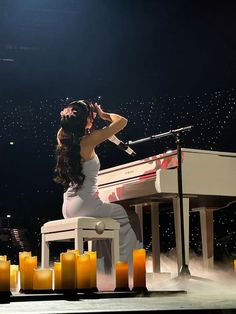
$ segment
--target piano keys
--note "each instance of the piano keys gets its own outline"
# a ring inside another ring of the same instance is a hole
[[[161,154],[152,156],[139,160],[102,170],[98,173],[98,180],[99,194],[102,200],[106,202],[114,202],[134,205],[142,221],[142,212],[143,204],[148,203],[151,205],[152,224],[152,247],[153,269],[156,273],[160,271],[160,259],[159,238],[158,207],[161,202],[172,203],[174,212],[175,230],[177,258],[178,272],[182,264],[182,252],[180,228],[180,213],[178,193],[177,168],[178,164],[177,151],[175,150]],[[182,160],[182,174],[184,221],[185,254],[187,264],[189,261],[189,211],[200,211],[200,217],[203,253],[203,263],[206,268],[212,268],[214,263],[213,244],[213,214],[214,210],[224,207],[232,202],[236,201],[236,186],[235,182],[236,174],[236,153],[182,148],[181,152]]]

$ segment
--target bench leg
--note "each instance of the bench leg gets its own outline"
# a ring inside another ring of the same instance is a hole
[[[114,230],[114,238],[112,238],[111,245],[112,262],[112,273],[116,272],[115,271],[115,267],[116,261],[117,263],[120,259],[119,246],[119,230]]]
[[[88,241],[88,251],[92,251],[92,240],[88,240],[87,243]]]
[[[41,266],[42,268],[46,268],[49,267],[49,244],[50,243],[46,242],[45,238],[45,234],[42,234],[42,238],[41,253]]]
[[[82,253],[83,255],[84,250],[84,246],[83,239],[84,239],[83,234],[83,230],[81,229],[77,230],[79,229],[75,229],[75,242],[74,244],[75,250],[79,250],[81,255]]]

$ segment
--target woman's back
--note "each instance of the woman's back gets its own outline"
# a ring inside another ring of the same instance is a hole
[[[69,189],[68,187],[67,192],[73,192],[78,195],[79,195],[85,192],[85,193],[93,195],[95,193],[97,193],[98,189],[97,184],[97,180],[98,172],[100,168],[100,163],[99,159],[97,155],[95,155],[92,159],[82,162],[82,171],[85,176],[82,186],[79,188],[75,185],[70,184]]]

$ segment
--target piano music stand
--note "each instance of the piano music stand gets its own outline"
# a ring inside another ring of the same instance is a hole
[[[134,141],[129,141],[125,144],[130,145],[132,145],[148,141],[157,139],[162,137],[171,136],[169,135],[175,136],[176,140],[177,148],[178,166],[177,169],[178,189],[178,193],[180,209],[180,231],[181,243],[182,251],[181,249],[182,260],[182,264],[178,272],[180,277],[183,277],[190,276],[190,273],[188,265],[186,263],[185,249],[184,228],[183,207],[183,198],[182,177],[182,166],[181,145],[181,134],[184,132],[191,130],[193,126],[186,126],[188,127],[184,127],[166,132],[161,134],[153,135],[149,137]],[[196,276],[192,276],[190,277],[194,277]]]

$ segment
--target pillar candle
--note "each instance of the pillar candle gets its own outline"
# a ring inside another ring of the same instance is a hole
[[[133,290],[145,290],[146,288],[146,253],[145,249],[134,249],[133,252]]]
[[[90,288],[93,289],[97,289],[97,255],[95,251],[86,251],[85,253],[89,255],[90,257]]]
[[[59,290],[62,289],[61,282],[61,262],[54,262],[54,288],[55,290]]]
[[[129,290],[129,285],[128,268],[128,263],[126,262],[117,261],[115,266],[116,278],[116,289],[114,290],[119,291],[123,290],[125,291]]]
[[[37,256],[27,256],[25,257],[24,258],[24,271],[23,269],[24,277],[24,285],[23,289],[28,290],[32,290],[33,288],[33,277],[34,269],[38,268],[37,267]]]
[[[83,254],[81,255],[76,255],[76,259],[77,275],[77,289],[89,289],[91,288],[91,284],[90,263],[90,255],[88,254]]]
[[[67,253],[62,253],[60,254],[61,266],[61,283],[62,289],[75,289],[76,287],[76,275],[75,277],[76,271],[75,254],[71,252],[65,252]]]
[[[31,256],[31,252],[23,251],[24,252],[19,252],[19,269],[20,271],[24,269],[24,257],[29,256]]]
[[[10,261],[6,261],[0,260],[0,292],[6,292],[10,291]]]
[[[52,270],[50,269],[44,269],[40,268],[42,269],[34,269],[33,272],[33,290],[51,290],[52,288]]]
[[[74,250],[70,249],[67,249],[67,252],[70,252],[76,254],[74,255],[79,254],[80,254],[80,250],[78,250],[72,249]],[[75,281],[76,279],[76,275],[77,277],[76,272],[77,271],[76,264],[76,256],[75,259]],[[75,284],[76,286],[76,283]]]
[[[29,256],[31,256],[31,252],[30,252],[22,251],[24,252],[19,252],[19,263],[20,279],[20,285],[21,289],[24,289],[24,257]]]
[[[7,256],[5,255],[0,255],[0,261],[7,261]]]
[[[67,249],[67,252],[71,252],[75,254],[80,254],[80,250],[75,250]]]
[[[18,280],[19,266],[17,265],[10,265],[10,289],[13,291],[18,291]]]

